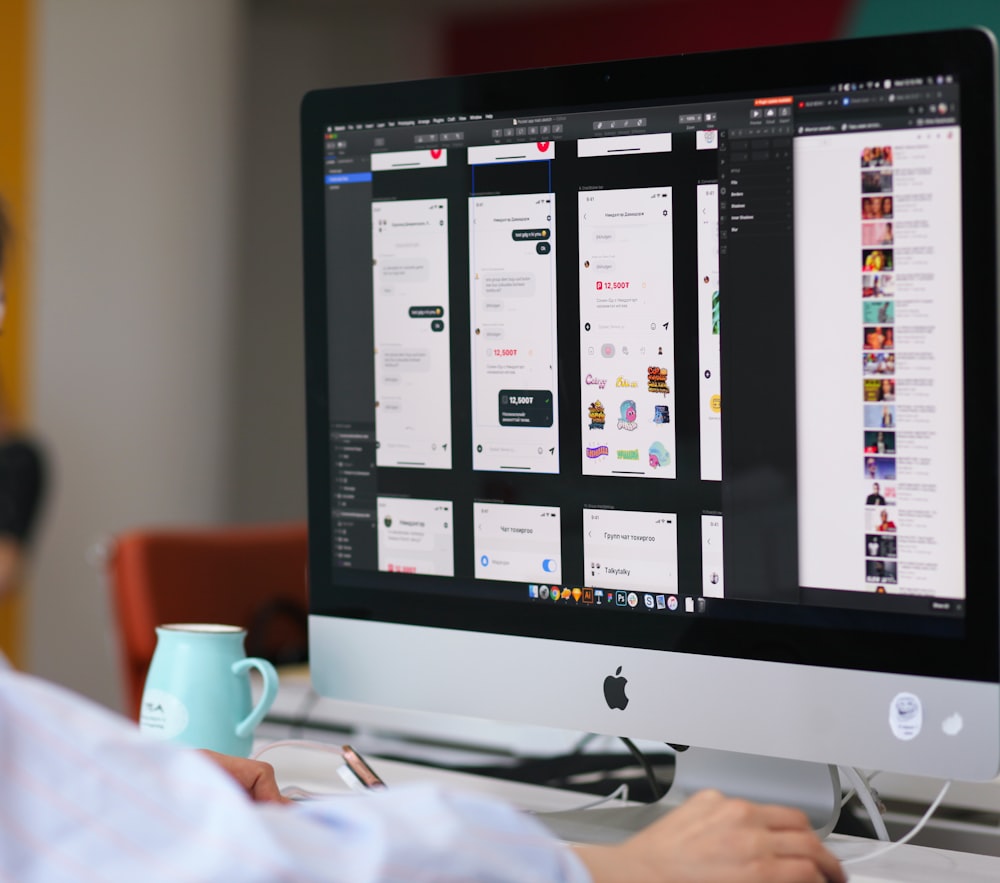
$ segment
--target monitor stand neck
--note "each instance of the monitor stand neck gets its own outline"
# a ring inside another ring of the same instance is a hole
[[[568,842],[589,843],[610,843],[622,841],[679,805],[690,795],[705,788],[715,788],[728,796],[795,807],[805,812],[817,833],[824,837],[831,832],[839,816],[842,796],[837,766],[818,763],[765,757],[694,747],[677,753],[673,781],[666,795],[655,803],[541,813],[537,817],[558,836]]]

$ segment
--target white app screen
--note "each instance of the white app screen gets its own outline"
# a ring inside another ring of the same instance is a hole
[[[675,514],[614,510],[584,509],[584,580],[586,585],[599,588],[624,589],[673,593],[677,592],[677,539]]]
[[[448,327],[450,322],[448,298],[449,287],[447,201],[441,199],[373,203],[372,210],[376,421],[376,466],[451,469],[450,353]]]
[[[470,267],[473,424],[473,468],[479,470],[559,473],[558,434],[554,202],[551,194],[528,194],[470,198]]]
[[[378,550],[378,567],[379,571],[454,576],[453,531],[453,506],[450,501],[406,498],[379,497],[377,502],[378,516],[377,532]]]
[[[474,503],[475,571],[477,578],[521,582],[560,583],[562,579],[560,513],[559,508],[510,504]]]
[[[672,192],[670,186],[627,190],[585,191],[579,194],[579,254],[580,258],[582,470],[584,474],[668,478],[676,477],[673,313]]]
[[[700,372],[699,381],[700,459],[702,480],[722,480],[720,343],[721,317],[719,282],[719,235],[718,186],[713,184],[697,186],[698,229],[697,233],[699,361]]]
[[[703,581],[702,592],[705,597],[724,598],[723,543],[722,515],[702,515],[702,559]]]

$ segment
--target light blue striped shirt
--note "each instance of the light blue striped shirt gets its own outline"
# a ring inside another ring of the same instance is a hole
[[[476,796],[451,793],[429,786],[400,788],[359,797],[337,798],[289,807],[253,803],[229,777],[200,754],[147,739],[129,722],[62,688],[3,667],[0,660],[0,880],[4,883],[60,883],[66,881],[145,883],[188,881],[332,881],[338,883],[485,881],[587,883],[590,877],[577,857],[530,818],[501,803]]]

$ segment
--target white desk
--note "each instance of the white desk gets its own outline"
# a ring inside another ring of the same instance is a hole
[[[848,868],[857,883],[993,883],[1000,881],[1000,858],[907,845],[898,848],[886,855]],[[390,788],[416,782],[432,782],[459,789],[492,795],[532,813],[576,808],[586,802],[587,797],[578,793],[429,768],[412,764],[369,757],[369,761]],[[263,758],[274,765],[281,786],[294,785],[312,791],[342,795],[342,799],[365,799],[346,789],[336,773],[339,762],[333,755],[297,748],[278,747],[268,751]],[[862,855],[880,847],[876,841],[834,835],[826,842],[842,860]]]

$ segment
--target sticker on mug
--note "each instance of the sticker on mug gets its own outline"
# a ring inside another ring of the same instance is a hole
[[[166,740],[173,739],[182,733],[188,726],[189,718],[187,707],[175,696],[160,689],[152,688],[145,691],[142,698],[140,714],[140,730],[158,738]]]
[[[896,695],[891,701],[889,713],[889,723],[894,736],[903,741],[908,741],[918,736],[922,727],[922,706],[919,697],[911,693],[904,692]]]

